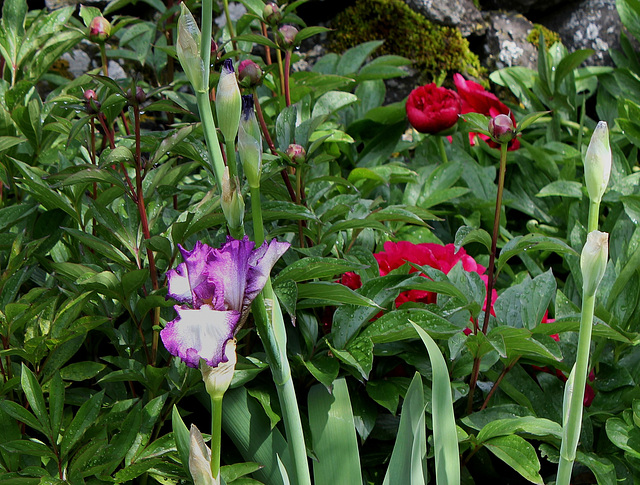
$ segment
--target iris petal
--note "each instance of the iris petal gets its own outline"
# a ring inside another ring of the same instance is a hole
[[[233,336],[240,317],[239,311],[217,311],[206,304],[198,309],[192,309],[182,306],[174,306],[179,316],[169,323],[160,333],[163,343],[169,352],[183,360],[188,366],[197,368],[201,358],[205,360],[208,365],[214,367],[227,360],[224,351],[225,345]]]

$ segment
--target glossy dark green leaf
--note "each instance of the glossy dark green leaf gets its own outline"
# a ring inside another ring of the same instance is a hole
[[[16,402],[4,399],[0,401],[0,408],[10,416],[32,428],[44,434],[45,430],[36,417],[30,412]]]
[[[74,446],[78,443],[88,429],[95,424],[95,421],[99,414],[104,396],[104,390],[89,398],[78,410],[70,424],[66,429],[60,444],[61,456],[66,457]]]
[[[51,434],[51,425],[41,386],[36,376],[29,368],[22,364],[21,377],[21,384],[22,388],[34,414],[47,434]]]
[[[544,481],[540,475],[540,463],[534,447],[520,436],[513,435],[495,437],[483,444],[495,455],[506,463],[526,479],[530,482],[540,485],[544,485]]]
[[[275,286],[281,281],[288,280],[292,280],[296,282],[305,281],[318,278],[320,279],[329,278],[351,271],[362,268],[362,265],[350,261],[333,258],[313,257],[308,257],[297,261],[283,269],[273,281]]]
[[[65,367],[60,370],[60,375],[64,380],[77,381],[82,381],[90,379],[94,377],[106,368],[106,365],[97,362],[89,361],[84,362],[76,362]]]
[[[311,299],[320,301],[326,304],[344,304],[379,308],[374,301],[339,283],[328,282],[323,281],[302,283],[297,285],[299,299]]]

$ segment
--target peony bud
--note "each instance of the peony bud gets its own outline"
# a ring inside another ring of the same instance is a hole
[[[101,16],[96,16],[91,20],[89,27],[89,38],[92,42],[101,43],[105,42],[110,36],[111,32],[111,25],[109,21],[105,18]]]
[[[509,143],[516,135],[514,124],[510,116],[503,114],[499,114],[490,120],[488,127],[488,130],[493,140],[498,143],[503,144]]]
[[[285,49],[289,49],[295,47],[296,45],[295,39],[298,33],[298,29],[291,25],[282,25],[279,30],[279,40],[278,44]]]
[[[282,13],[279,7],[276,3],[271,2],[266,4],[263,10],[263,18],[265,22],[271,25],[277,25],[282,19]]]
[[[201,360],[200,368],[207,393],[213,398],[222,398],[224,394],[228,389],[233,377],[235,366],[237,362],[236,345],[235,339],[231,339],[226,343],[225,352],[226,362],[222,362],[215,367],[211,367]]]
[[[206,71],[200,53],[201,33],[193,16],[184,3],[181,3],[181,14],[178,21],[178,32],[176,46],[176,50],[178,58],[187,77],[193,88],[197,92],[208,92],[208,86],[206,85],[205,78]]]
[[[248,59],[240,62],[238,66],[238,78],[240,85],[246,88],[252,88],[258,86],[262,80],[263,72],[259,65],[253,61]]]
[[[211,451],[205,443],[201,433],[197,427],[192,424],[190,430],[189,466],[189,470],[193,479],[194,485],[215,485],[219,482],[212,476],[211,467]]]
[[[98,100],[97,94],[93,89],[88,89],[84,91],[83,96],[85,100],[86,109],[88,114],[95,114],[99,112],[101,104]]]
[[[601,120],[597,125],[591,138],[586,154],[584,162],[585,180],[589,197],[593,201],[599,203],[607,187],[611,171],[612,159],[612,154],[609,142],[609,137],[607,123]]]
[[[254,111],[254,103],[252,95],[242,95],[242,114],[239,127],[237,145],[244,172],[250,187],[259,189],[262,165],[262,143],[260,129]]]
[[[602,232],[596,230],[589,233],[581,254],[580,264],[583,280],[583,296],[593,296],[604,275],[606,269],[608,256],[608,233]]]
[[[236,175],[232,180],[229,175],[229,169],[225,166],[221,187],[222,191],[221,200],[221,205],[225,218],[230,229],[235,230],[239,229],[243,226],[245,205],[239,187],[239,182]]]
[[[306,153],[305,149],[301,146],[297,144],[290,144],[286,150],[285,153],[290,159],[294,163],[303,163],[306,158]]]
[[[233,61],[230,59],[226,59],[223,64],[218,84],[216,95],[216,109],[219,127],[224,137],[226,143],[230,143],[234,141],[237,133],[240,119],[242,103],[241,96],[233,66]]]
[[[127,98],[132,105],[135,104],[140,104],[146,101],[146,94],[143,89],[139,86],[136,86],[136,92],[134,97],[130,89],[127,90]]]

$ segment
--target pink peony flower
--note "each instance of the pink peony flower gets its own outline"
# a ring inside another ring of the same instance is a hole
[[[450,128],[456,124],[461,113],[461,102],[460,98],[456,92],[442,87],[437,87],[435,82],[427,85],[416,88],[410,94],[406,103],[406,111],[410,123],[418,132],[425,133],[436,134]]]

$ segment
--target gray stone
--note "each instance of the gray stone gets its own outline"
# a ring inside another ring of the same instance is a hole
[[[576,5],[570,5],[545,18],[540,22],[558,33],[570,53],[580,49],[595,49],[595,53],[586,63],[592,65],[612,65],[608,50],[612,48],[619,48],[619,38],[622,27],[621,21],[616,9],[615,0],[584,0]]]
[[[489,21],[489,27],[487,31],[486,42],[484,47],[486,56],[484,63],[491,69],[501,69],[506,67],[519,66],[535,69],[537,65],[537,49],[526,39],[533,28],[533,24],[523,16],[514,12],[505,13],[496,11],[488,15]]]
[[[442,25],[456,27],[460,30],[463,36],[467,37],[472,34],[482,34],[485,30],[487,25],[478,9],[474,5],[472,0],[452,0],[445,2],[438,0],[406,0],[407,5],[415,11],[419,13],[432,22]]]
[[[480,0],[480,5],[483,10],[491,10],[500,9],[522,13],[536,12],[537,13],[548,11],[553,8],[559,6],[563,6],[571,3],[575,3],[579,0]]]

